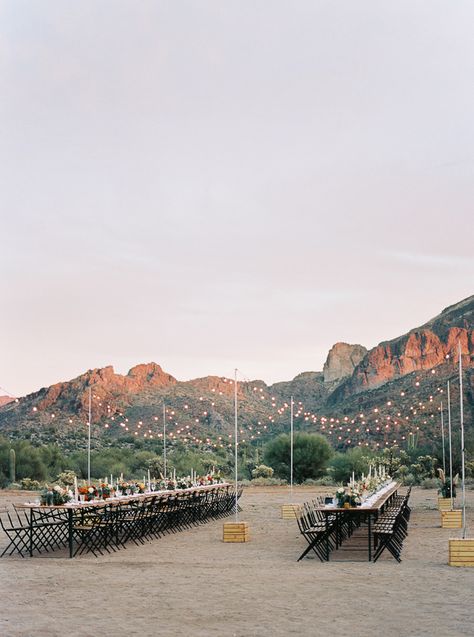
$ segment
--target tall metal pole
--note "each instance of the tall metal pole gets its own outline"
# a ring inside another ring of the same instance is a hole
[[[91,424],[92,426],[91,417],[91,410],[92,400],[91,387],[89,387],[89,399],[88,422],[88,483],[90,486],[91,480]]]
[[[459,359],[459,373],[460,395],[460,414],[461,436],[461,459],[462,465],[461,469],[462,487],[462,538],[464,539],[466,535],[466,517],[465,494],[465,456],[464,433],[463,410],[463,393],[462,370],[462,359],[461,344],[459,339],[458,343]]]
[[[443,404],[442,400],[441,403],[441,407],[440,405],[441,413],[441,424],[442,446],[443,468],[444,475],[446,475],[446,470],[445,449],[445,444],[444,425]]]
[[[451,417],[450,389],[450,381],[447,381],[447,387],[448,409],[448,425],[449,445],[450,467],[450,489],[451,509],[453,509],[453,468],[452,445]]]
[[[294,431],[294,403],[293,396],[291,396],[290,409],[290,495],[292,500],[293,494],[293,453]]]
[[[238,413],[237,390],[237,369],[235,369],[234,382],[234,411],[235,429],[234,433],[235,439],[235,502],[235,521],[238,522]]]
[[[165,481],[167,478],[167,467],[166,444],[166,409],[165,402],[163,402],[163,461],[164,475]]]

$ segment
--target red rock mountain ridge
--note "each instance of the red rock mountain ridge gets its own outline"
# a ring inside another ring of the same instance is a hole
[[[70,381],[58,383],[29,396],[32,399],[38,398],[36,405],[38,410],[42,411],[52,407],[58,402],[64,405],[69,405],[71,412],[87,412],[89,399],[89,387],[91,387],[94,397],[94,420],[99,420],[111,411],[115,411],[118,401],[121,407],[132,403],[135,395],[159,388],[171,386],[177,382],[174,377],[164,372],[160,366],[155,363],[137,365],[130,369],[127,375],[116,374],[112,366],[91,370]]]
[[[323,370],[324,382],[336,382],[351,375],[356,367],[361,361],[367,353],[367,349],[361,345],[355,345],[339,342],[334,345],[329,352]]]
[[[15,398],[8,396],[0,396],[0,407],[9,403],[13,402],[15,399]]]
[[[446,308],[442,313],[421,326],[398,338],[381,343],[369,351],[355,368],[352,374],[336,391],[331,402],[335,402],[343,397],[382,385],[387,382],[414,372],[432,369],[445,364],[447,360],[458,361],[458,345],[460,341],[464,368],[472,368],[474,359],[474,295],[457,304]]]
[[[474,340],[473,330],[474,295],[447,309],[424,325],[400,337],[380,344],[369,351],[359,345],[337,344],[329,352],[324,372],[305,372],[290,380],[269,386],[258,380],[239,384],[239,418],[250,423],[268,421],[270,404],[263,396],[273,396],[278,404],[286,403],[293,394],[307,409],[320,414],[340,412],[344,415],[354,413],[365,403],[369,407],[383,404],[396,393],[413,386],[412,372],[423,377],[424,392],[433,393],[437,387],[427,387],[452,377],[456,372],[454,364],[457,360],[457,343],[461,342],[464,367],[467,371],[466,386],[466,418],[474,421],[474,371],[473,362]],[[117,413],[131,421],[155,421],[161,410],[163,402],[176,408],[180,414],[180,423],[195,428],[195,415],[206,416],[206,420],[198,426],[204,434],[206,429],[226,433],[231,432],[233,425],[233,382],[214,375],[180,383],[155,363],[136,365],[125,375],[116,374],[112,366],[91,370],[68,382],[61,382],[20,399],[17,404],[0,406],[0,430],[9,431],[48,428],[54,423],[56,428],[73,429],[88,419],[89,387],[92,392],[93,402],[92,419],[98,422]],[[282,428],[287,426],[287,412],[281,414]],[[431,375],[432,368],[438,368],[439,374]],[[207,404],[204,412],[202,403],[203,399]]]

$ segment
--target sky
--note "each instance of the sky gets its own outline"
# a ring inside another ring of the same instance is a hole
[[[0,0],[0,387],[16,397],[76,376],[91,368],[113,365],[120,374],[137,364],[154,361],[180,380],[211,375],[232,376],[236,367],[242,379],[289,380],[302,371],[321,370],[329,348],[338,340],[372,347],[426,322],[447,306],[474,293],[473,211],[474,191],[474,3],[470,0],[326,0],[72,1]]]

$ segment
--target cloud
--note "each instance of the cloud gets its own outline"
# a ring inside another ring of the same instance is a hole
[[[398,252],[385,252],[384,256],[404,263],[410,265],[414,265],[428,267],[449,268],[470,267],[474,267],[474,257],[459,255],[445,255],[441,254],[437,255],[429,254],[418,254]]]

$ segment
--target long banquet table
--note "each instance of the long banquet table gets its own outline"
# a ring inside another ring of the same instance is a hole
[[[372,561],[373,546],[372,527],[374,522],[390,503],[397,494],[400,484],[395,482],[376,499],[368,505],[364,504],[360,506],[348,508],[341,508],[333,506],[325,506],[317,507],[314,509],[325,517],[326,525],[326,561],[329,561],[330,553],[329,532],[330,518],[335,516],[336,538],[343,518],[360,523],[364,520],[367,524],[368,538],[368,561]]]
[[[71,502],[60,505],[42,505],[35,503],[15,504],[16,522],[10,524],[11,529],[4,528],[11,542],[2,554],[12,547],[9,555],[17,551],[22,556],[67,547],[71,558],[84,552],[91,552],[95,555],[123,548],[127,542],[141,543],[170,531],[175,532],[210,519],[230,515],[235,509],[236,499],[235,488],[227,483],[222,483],[172,491],[160,491],[85,502]]]

